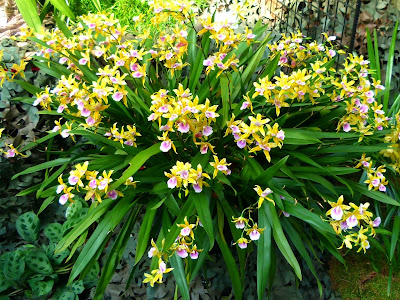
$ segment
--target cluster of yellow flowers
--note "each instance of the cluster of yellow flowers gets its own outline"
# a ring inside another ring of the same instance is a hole
[[[4,50],[0,50],[0,88],[1,88],[5,80],[12,82],[17,75],[25,78],[24,72],[27,62],[23,60],[21,60],[20,64],[13,64],[11,68],[7,68],[2,62]],[[26,156],[20,152],[11,144],[4,143],[5,147],[4,149],[0,148],[0,153],[4,154],[5,158],[12,158],[17,155]],[[0,138],[2,138],[2,134],[5,128],[0,128]]]
[[[249,153],[263,151],[268,161],[271,161],[270,150],[277,147],[281,148],[285,137],[284,131],[279,129],[279,125],[276,123],[272,126],[269,125],[270,119],[264,117],[260,114],[258,114],[254,117],[249,115],[250,125],[247,125],[243,120],[235,120],[235,115],[232,116],[231,120],[227,122],[227,128],[224,136],[226,136],[231,133],[235,140],[238,147],[242,149],[249,148]],[[250,147],[254,144],[256,145],[252,148]]]
[[[395,122],[390,133],[386,135],[384,141],[391,144],[389,148],[381,151],[380,154],[388,158],[389,158],[392,163],[389,165],[398,173],[400,173],[400,112],[399,112],[395,115],[394,119],[394,123]]]
[[[218,51],[209,56],[203,61],[203,65],[206,66],[206,74],[215,69],[215,65],[219,70],[216,76],[219,76],[222,72],[231,68],[235,71],[237,71],[239,61],[234,54],[227,56],[233,48],[237,48],[239,43],[246,41],[249,46],[256,36],[246,27],[244,33],[235,33],[232,27],[232,24],[228,24],[228,21],[222,22],[212,22],[212,17],[208,16],[206,20],[201,20],[202,29],[198,33],[199,37],[208,31],[210,34],[209,38],[214,40],[216,47],[218,47]]]
[[[188,192],[188,185],[191,184],[196,193],[200,193],[203,189],[203,185],[205,186],[209,186],[204,180],[205,178],[210,179],[210,177],[207,173],[203,173],[202,167],[199,163],[197,166],[197,169],[193,169],[190,163],[185,163],[177,161],[176,165],[171,168],[171,173],[164,172],[165,176],[169,178],[167,182],[168,187],[172,189],[177,187],[179,188],[183,187]]]
[[[59,202],[62,206],[68,202],[72,202],[76,194],[81,192],[80,189],[86,192],[84,198],[87,202],[88,200],[97,201],[101,203],[103,199],[110,198],[114,200],[119,196],[123,196],[122,192],[115,190],[109,190],[110,183],[114,180],[111,177],[114,171],[113,170],[107,171],[104,170],[102,174],[97,171],[88,171],[89,162],[86,161],[82,164],[76,164],[73,170],[69,171],[68,182],[64,184],[62,173],[58,178],[59,185],[57,186],[56,193],[58,194],[62,194],[59,198]],[[125,182],[125,186],[129,185],[136,186],[136,183],[131,176]]]
[[[372,166],[371,157],[366,157],[366,154],[364,153],[355,168],[359,168],[360,167],[364,169],[367,173],[367,178],[368,179],[363,182],[368,184],[368,189],[378,190],[382,192],[386,192],[386,186],[388,182],[383,174],[386,172],[385,166],[382,165],[376,168]]]
[[[190,224],[185,216],[183,224],[177,224],[181,229],[179,234],[172,246],[168,249],[164,249],[164,244],[165,240],[162,240],[162,247],[158,248],[152,238],[151,243],[152,247],[151,247],[148,253],[148,258],[158,257],[158,268],[153,270],[152,270],[150,274],[146,273],[144,274],[146,278],[142,281],[145,283],[149,282],[152,287],[156,283],[162,283],[163,275],[173,270],[173,268],[167,268],[167,264],[168,258],[176,253],[179,257],[184,258],[190,257],[191,259],[195,260],[199,257],[199,253],[203,250],[197,248],[197,245],[194,244],[195,239],[194,232],[198,225],[202,226],[200,221],[198,218],[194,224]]]
[[[155,42],[152,48],[147,52],[151,54],[151,58],[154,59],[158,58],[159,61],[165,61],[164,66],[170,70],[172,77],[176,70],[180,70],[189,63],[183,63],[183,55],[187,53],[188,42],[186,39],[188,33],[186,30],[176,26],[173,30],[172,34],[164,31],[160,32],[158,38]]]
[[[349,203],[349,205],[343,204],[344,200],[343,195],[338,198],[337,202],[328,201],[332,208],[327,211],[326,215],[331,217],[330,224],[338,235],[345,233],[342,245],[339,249],[340,249],[345,245],[348,249],[352,249],[353,245],[360,247],[357,252],[363,251],[366,252],[370,247],[367,234],[369,233],[369,236],[375,236],[376,233],[374,228],[379,226],[382,218],[378,217],[372,220],[373,214],[368,211],[369,203],[360,204],[360,207],[353,203]],[[355,232],[349,232],[351,229],[359,227]]]
[[[252,210],[256,205],[259,210],[265,200],[269,201],[275,205],[274,200],[269,196],[274,192],[269,188],[262,190],[261,186],[255,185],[254,189],[257,193],[259,197],[258,201],[254,204],[244,209],[241,214],[238,218],[232,217],[232,221],[237,229],[243,229],[241,236],[235,243],[242,249],[247,248],[247,244],[251,242],[251,241],[255,241],[259,239],[261,234],[266,228],[258,228],[257,222],[256,224],[251,217]],[[249,236],[250,240],[244,237],[245,233]],[[247,211],[249,217],[243,217]]]
[[[255,92],[252,97],[254,98],[260,95],[264,97],[267,103],[275,106],[277,116],[279,116],[282,107],[288,107],[293,103],[295,98],[299,103],[308,100],[313,104],[315,103],[315,98],[320,97],[323,92],[321,75],[305,68],[297,71],[293,71],[289,76],[282,72],[281,72],[279,76],[275,76],[272,83],[267,76],[254,83],[255,88]],[[291,103],[286,102],[291,100]]]
[[[341,50],[336,51],[331,43],[337,38],[333,36],[328,37],[325,33],[326,42],[325,44],[318,44],[315,42],[307,43],[303,43],[306,37],[299,32],[290,34],[290,36],[282,33],[282,38],[278,41],[268,46],[273,56],[277,55],[280,57],[279,61],[279,65],[291,68],[297,68],[302,66],[306,66],[310,59],[323,57],[323,61],[316,61],[315,70],[317,74],[327,71],[322,67],[322,65],[327,63],[331,59],[337,56],[337,54],[344,54],[345,52]]]
[[[83,127],[97,128],[104,117],[104,112],[110,105],[109,101],[122,102],[128,107],[127,93],[129,89],[134,87],[137,79],[141,79],[143,84],[146,76],[145,65],[143,61],[144,50],[139,48],[139,40],[122,41],[125,30],[113,16],[88,14],[90,15],[81,17],[84,25],[79,22],[76,28],[69,28],[73,33],[71,37],[65,37],[57,28],[51,31],[46,31],[41,34],[36,34],[46,45],[39,45],[40,50],[39,55],[47,59],[57,60],[61,65],[66,65],[71,74],[62,76],[53,89],[46,88],[43,92],[37,94],[33,106],[39,105],[48,110],[56,108],[58,113],[65,113],[85,120]],[[97,76],[90,82],[82,80],[84,71],[88,68],[94,70]],[[34,34],[28,30],[23,28],[22,38],[26,38]],[[131,139],[127,138],[128,144],[132,143]],[[128,85],[128,74],[130,87]]]
[[[339,122],[337,129],[342,129],[346,132],[353,131],[361,133],[360,140],[366,135],[371,135],[376,130],[381,130],[388,125],[382,106],[378,104],[375,98],[379,91],[384,90],[384,86],[378,81],[369,82],[368,66],[369,62],[363,58],[349,54],[346,58],[342,69],[338,73],[334,67],[329,67],[329,62],[339,54],[343,54],[343,51],[335,51],[332,42],[337,38],[327,35],[325,44],[303,43],[304,37],[299,33],[290,36],[283,35],[282,39],[276,43],[269,46],[273,57],[277,55],[280,57],[279,64],[288,68],[297,69],[288,75],[282,72],[272,80],[267,77],[261,78],[258,83],[254,83],[256,90],[252,98],[263,95],[267,102],[275,106],[276,114],[279,115],[281,107],[290,107],[295,101],[299,102],[310,101],[313,105],[318,98],[323,99],[330,99],[334,103],[343,101],[347,104],[346,113]],[[329,86],[337,87],[334,89],[322,89],[322,86]],[[312,69],[307,69],[309,64]]]
[[[191,94],[189,89],[184,90],[180,83],[178,89],[174,89],[175,96],[168,96],[169,91],[162,89],[155,93],[151,96],[152,102],[150,109],[152,113],[147,120],[152,121],[158,121],[160,131],[164,131],[163,136],[158,138],[163,141],[160,148],[163,152],[167,152],[172,148],[176,151],[173,142],[168,136],[169,132],[175,132],[174,128],[182,134],[190,132],[193,136],[193,142],[200,147],[200,152],[204,154],[210,149],[213,153],[213,146],[207,141],[209,137],[213,132],[212,123],[214,123],[219,115],[216,111],[219,105],[210,105],[210,102],[207,98],[204,104],[198,104],[199,100],[197,96],[193,99],[193,95]]]
[[[110,139],[115,140],[113,141],[118,141],[123,145],[133,146],[136,147],[136,136],[141,136],[141,134],[136,131],[136,127],[133,125],[127,125],[126,131],[123,125],[120,130],[117,127],[117,123],[114,123],[113,127],[109,130],[111,131],[105,133],[104,135]]]
[[[199,163],[197,166],[197,169],[193,169],[191,164],[187,162],[185,163],[177,161],[176,165],[171,168],[171,173],[164,172],[165,176],[169,178],[167,182],[168,187],[172,189],[177,187],[179,188],[184,187],[186,195],[188,192],[188,185],[192,184],[193,188],[196,193],[200,193],[204,186],[209,186],[209,184],[203,180],[206,179],[211,179],[207,173],[203,173],[202,167]],[[230,175],[232,171],[228,168],[231,163],[227,163],[226,159],[224,158],[220,160],[217,156],[214,156],[214,162],[210,162],[210,165],[214,168],[213,177],[214,178],[217,176],[218,172],[222,172],[225,175]]]

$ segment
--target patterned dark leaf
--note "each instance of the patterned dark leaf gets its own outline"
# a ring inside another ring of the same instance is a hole
[[[46,295],[50,293],[52,289],[54,284],[54,280],[48,280],[46,281],[30,281],[29,283],[33,293],[33,295],[37,297]]]
[[[7,288],[11,286],[11,283],[6,277],[2,271],[1,269],[0,272],[0,293],[6,290]]]
[[[75,281],[71,286],[72,291],[76,294],[81,294],[84,290],[84,285],[82,280],[78,280],[80,281]]]
[[[20,236],[25,240],[29,242],[32,242],[37,240],[38,239],[39,227],[40,222],[38,217],[37,216],[37,215],[32,212],[27,212],[19,217],[17,220],[16,225],[17,230]]]
[[[54,271],[49,260],[47,256],[44,252],[40,251],[32,251],[27,255],[26,259],[26,263],[29,268],[34,271],[41,274],[50,274]]]
[[[49,240],[54,243],[58,243],[61,239],[63,235],[62,225],[58,223],[51,223],[44,229],[44,233]]]
[[[3,269],[4,274],[8,279],[15,280],[20,279],[20,278],[24,272],[25,268],[25,261],[23,256],[22,255],[21,251],[17,250],[7,254],[4,262]]]
[[[75,300],[76,298],[76,296],[74,292],[69,291],[65,291],[57,296],[53,297],[54,300]]]

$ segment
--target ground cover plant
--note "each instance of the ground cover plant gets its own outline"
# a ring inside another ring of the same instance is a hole
[[[89,205],[87,216],[73,226],[58,242],[54,253],[60,253],[68,249],[79,254],[72,268],[68,283],[84,278],[106,246],[118,224],[124,222],[103,265],[94,298],[100,300],[120,260],[138,214],[145,209],[136,251],[135,266],[143,259],[152,259],[152,268],[142,276],[152,286],[173,274],[178,290],[184,299],[189,299],[189,284],[201,271],[209,252],[216,251],[222,253],[236,298],[242,298],[248,253],[257,252],[257,293],[260,300],[273,281],[277,267],[275,252],[280,251],[300,281],[303,275],[298,259],[303,258],[311,272],[317,277],[312,261],[318,247],[344,262],[337,248],[356,248],[358,252],[381,245],[373,239],[377,233],[385,236],[388,232],[379,228],[382,219],[390,223],[399,203],[395,183],[399,169],[399,113],[387,118],[381,101],[387,91],[380,82],[370,77],[367,59],[349,53],[342,66],[335,67],[336,57],[346,53],[333,47],[334,36],[325,36],[324,44],[318,44],[297,33],[273,43],[266,33],[267,26],[258,23],[254,29],[236,33],[229,21],[216,21],[211,14],[200,20],[192,10],[192,2],[156,1],[150,4],[154,12],[153,26],[134,34],[133,38],[125,39],[125,28],[111,15],[89,15],[81,17],[75,25],[34,34],[25,28],[21,36],[37,42],[42,51],[35,57],[42,69],[60,80],[55,86],[39,89],[20,79],[15,81],[35,96],[22,100],[43,109],[42,113],[60,116],[46,137],[12,151],[13,157],[36,146],[48,152],[48,161],[24,171],[14,177],[46,169],[44,181],[24,191],[44,199],[41,210],[54,201],[64,205],[84,201]],[[56,137],[70,140],[75,144],[69,149],[43,148]],[[3,71],[3,78],[15,80],[20,72]],[[396,239],[390,245],[390,260],[394,259]],[[249,3],[236,5],[238,17]],[[172,27],[165,26],[171,18],[175,20]],[[2,150],[10,156],[10,149]]]

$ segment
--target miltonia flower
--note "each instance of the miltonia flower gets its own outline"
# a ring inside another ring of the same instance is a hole
[[[257,240],[259,239],[261,234],[265,229],[266,228],[258,228],[258,225],[255,223],[252,228],[247,229],[245,230],[247,234],[250,238],[252,240]]]
[[[247,248],[247,244],[251,242],[250,241],[243,237],[242,237],[238,239],[236,243],[233,244],[237,244],[239,247],[239,248],[243,249]]]
[[[162,251],[159,249],[158,248],[153,239],[152,238],[151,243],[152,246],[148,252],[148,257],[151,258],[155,256],[160,257],[162,256]]]
[[[191,238],[194,239],[193,227],[194,229],[196,226],[196,224],[189,224],[188,220],[187,222],[187,217],[185,216],[183,224],[177,224],[178,227],[182,228],[180,232],[181,235],[184,236],[189,236],[189,234]]]
[[[68,187],[67,189],[66,185],[63,190],[64,194],[60,196],[59,201],[60,204],[63,205],[70,200],[72,201],[72,199],[75,195],[70,192],[75,188],[71,187]]]
[[[199,249],[197,249],[197,245],[194,245],[190,251],[190,258],[194,260],[197,259],[198,259],[199,255],[200,251],[201,252],[203,251]]]
[[[332,207],[331,209],[327,211],[326,215],[330,215],[334,220],[341,220],[342,216],[343,216],[344,212],[350,209],[350,206],[344,205],[343,203],[344,199],[343,195],[341,195],[336,203],[334,202],[328,201],[329,203]]]
[[[186,258],[187,257],[190,250],[189,250],[187,245],[183,244],[184,245],[180,245],[174,250],[177,252],[175,252],[178,256],[182,258]]]
[[[232,215],[232,222],[236,223],[235,224],[235,227],[238,229],[244,229],[245,227],[248,223],[248,219],[245,218],[241,216],[237,218],[234,218]]]
[[[354,167],[356,168],[363,167],[361,168],[369,169],[371,166],[371,157],[366,157],[366,155],[367,154],[363,153],[361,159],[360,157],[359,163]]]
[[[258,204],[258,208],[260,208],[265,199],[271,202],[275,205],[275,203],[272,198],[267,197],[274,192],[269,188],[264,189],[266,190],[262,190],[260,186],[256,185],[254,188],[254,189],[260,197],[259,196]]]
[[[160,150],[163,152],[167,152],[172,148],[176,154],[176,148],[173,142],[173,141],[170,140],[168,136],[168,132],[164,132],[162,137],[158,137],[158,139],[162,141],[161,145],[160,146]]]
[[[217,175],[220,170],[223,174],[228,175],[230,174],[230,170],[228,168],[229,164],[230,166],[231,164],[226,162],[226,158],[224,158],[220,160],[219,159],[215,154],[213,157],[214,158],[214,162],[210,162],[210,164],[213,168],[214,167],[213,177],[214,179]]]
[[[155,283],[162,283],[163,278],[163,274],[171,272],[174,269],[172,268],[167,268],[166,263],[160,258],[159,257],[158,269],[153,270],[152,269],[151,274],[146,273],[144,274],[146,278],[143,281],[143,283],[145,283],[149,282],[152,287],[153,287]]]
[[[108,173],[105,171],[104,170],[102,176],[99,177],[99,182],[98,189],[100,190],[104,190],[106,193],[109,185],[113,180],[112,181],[111,176],[114,171],[112,170],[111,169]]]

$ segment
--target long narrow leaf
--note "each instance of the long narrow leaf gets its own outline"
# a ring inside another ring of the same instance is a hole
[[[42,27],[40,19],[37,10],[36,5],[36,1],[34,0],[15,0],[15,2],[21,14],[28,26],[36,32],[40,32],[42,31]]]
[[[398,241],[400,230],[400,218],[399,216],[395,216],[393,224],[392,234],[391,238],[390,249],[390,261],[392,261]]]
[[[150,236],[150,232],[152,228],[152,224],[154,220],[157,210],[155,209],[147,209],[142,222],[139,232],[135,259],[135,265],[139,263],[139,262],[146,250],[147,249]],[[148,205],[151,207],[152,203],[151,201]]]
[[[50,0],[50,1],[54,6],[57,10],[58,10],[63,14],[74,20],[75,18],[75,16],[71,9],[68,7],[67,3],[63,0]]]
[[[98,251],[102,251],[100,246],[102,246],[104,241],[112,230],[115,228],[134,204],[135,202],[131,203],[132,197],[125,195],[114,207],[111,211],[108,212],[103,220],[101,220],[99,224],[85,245],[78,257],[71,271],[68,283],[71,284],[75,278],[79,275],[92,260],[95,255]]]
[[[216,236],[216,240],[223,256],[230,278],[232,282],[234,292],[235,296],[235,299],[240,300],[242,299],[243,289],[243,287],[239,271],[236,265],[235,259],[234,258],[226,242],[224,236],[220,234],[222,233],[217,233]]]
[[[138,208],[134,208],[132,209],[123,226],[108,255],[106,262],[104,266],[99,280],[97,286],[94,298],[92,299],[103,299],[104,292],[114,273],[122,257],[125,248],[129,239],[139,211],[140,207]]]
[[[203,226],[209,238],[210,242],[210,249],[213,247],[214,243],[214,238],[215,238],[213,229],[213,225],[210,210],[210,205],[207,197],[205,193],[206,192],[203,192],[198,194],[196,193],[190,193],[189,197],[193,197],[194,199],[193,200],[195,204],[195,207]]]
[[[390,46],[388,56],[389,54],[387,65],[386,73],[385,88],[386,88],[384,96],[383,105],[383,110],[386,111],[388,110],[390,93],[392,77],[393,76],[392,71],[393,73],[394,60],[395,50],[397,39],[397,33],[399,24],[399,20],[397,20],[394,28],[392,36],[392,40]]]
[[[266,228],[258,241],[257,248],[257,291],[258,299],[262,300],[266,289],[270,273],[271,261],[272,234],[271,227],[268,221],[266,213],[263,209],[259,209],[258,214],[259,228]]]
[[[274,239],[283,256],[284,256],[287,261],[293,268],[295,273],[300,280],[302,279],[301,269],[297,260],[283,232],[283,230],[275,208],[270,201],[262,206],[262,209],[264,209],[271,223],[273,232]]]
[[[176,253],[170,258],[171,267],[175,268],[171,271],[173,272],[175,281],[183,299],[186,300],[190,300],[190,297],[188,285],[186,279],[185,272],[182,260],[182,258],[178,257]]]
[[[64,237],[61,240],[58,244],[55,250],[56,253],[62,252],[66,249],[91,225],[95,222],[103,215],[107,212],[110,206],[114,204],[114,201],[111,199],[106,199],[93,210],[81,221]]]

